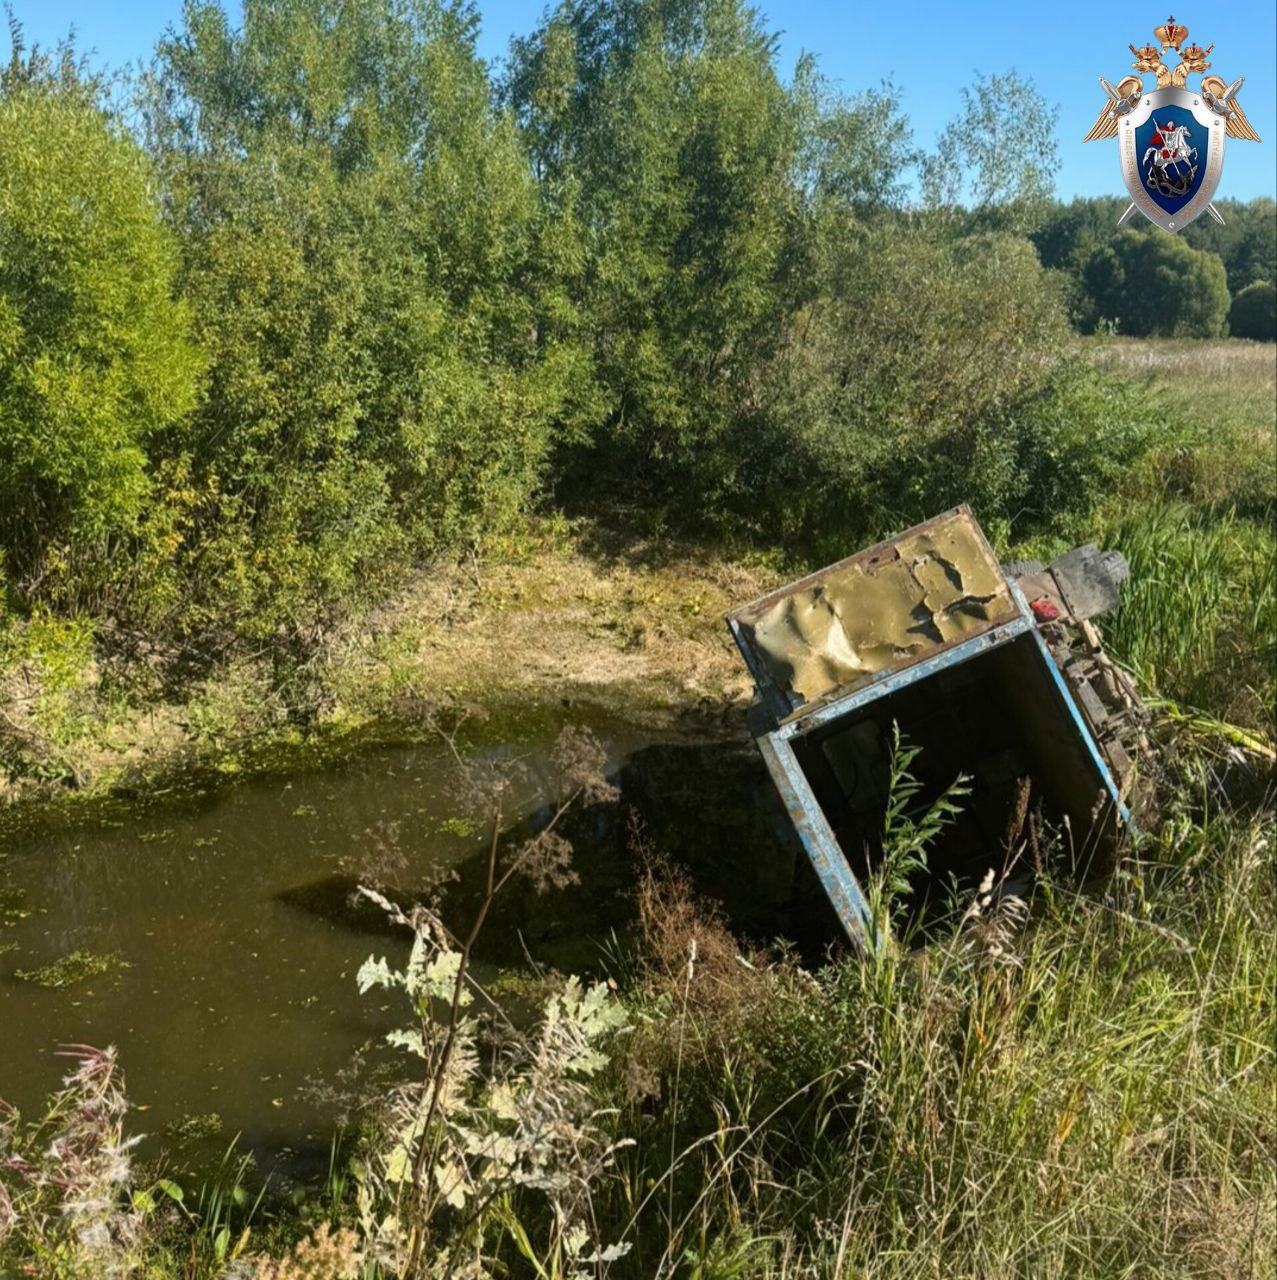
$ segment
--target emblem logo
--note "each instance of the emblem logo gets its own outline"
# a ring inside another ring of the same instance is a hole
[[[1225,221],[1211,202],[1221,179],[1226,138],[1260,141],[1235,96],[1245,80],[1241,77],[1227,85],[1218,75],[1203,75],[1198,89],[1187,88],[1188,75],[1205,73],[1212,64],[1206,60],[1215,46],[1184,45],[1189,30],[1171,18],[1153,32],[1158,43],[1129,47],[1136,58],[1132,68],[1141,74],[1125,76],[1115,87],[1102,77],[1098,79],[1109,99],[1083,141],[1117,138],[1123,178],[1132,201],[1117,223],[1121,227],[1137,209],[1162,229],[1176,233],[1205,211],[1221,224]],[[1181,59],[1172,70],[1162,60],[1170,49]],[[1157,88],[1146,93],[1143,75],[1154,74]]]

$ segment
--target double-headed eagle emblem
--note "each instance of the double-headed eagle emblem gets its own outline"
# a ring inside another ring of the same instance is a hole
[[[1108,99],[1083,142],[1118,137],[1123,176],[1132,201],[1117,223],[1121,226],[1137,208],[1163,229],[1176,233],[1205,210],[1221,224],[1224,219],[1210,202],[1221,179],[1225,138],[1260,141],[1236,98],[1245,78],[1241,77],[1228,84],[1218,75],[1206,75],[1213,46],[1185,45],[1189,30],[1171,18],[1153,31],[1157,44],[1129,45],[1135,59],[1132,69],[1141,74],[1125,76],[1116,86],[1099,77]],[[1146,94],[1143,75],[1155,75],[1157,88]],[[1169,69],[1164,60],[1171,49],[1180,57],[1177,65]],[[1189,75],[1202,74],[1198,90],[1186,87]]]

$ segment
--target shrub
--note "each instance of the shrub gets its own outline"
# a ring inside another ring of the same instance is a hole
[[[1255,281],[1241,290],[1234,298],[1228,314],[1229,330],[1232,336],[1267,342],[1277,341],[1277,286],[1267,281]]]
[[[309,648],[339,614],[371,599],[405,557],[447,549],[511,520],[536,494],[556,422],[572,417],[574,396],[588,396],[588,366],[574,344],[571,307],[559,306],[559,231],[542,217],[536,186],[510,121],[496,110],[485,67],[474,51],[474,19],[466,5],[426,2],[401,6],[374,0],[344,6],[334,19],[323,4],[275,1],[251,6],[238,32],[215,4],[190,5],[185,30],[162,43],[160,75],[149,103],[153,134],[173,193],[174,219],[184,246],[183,276],[211,362],[209,384],[187,442],[197,503],[190,577],[201,584],[195,621],[221,615],[241,630]]]
[[[759,379],[758,405],[735,438],[733,515],[774,537],[808,539],[828,555],[960,501],[970,501],[989,524],[1050,519],[1061,511],[1086,507],[1097,487],[1091,467],[1109,473],[1136,441],[1141,417],[1111,381],[1093,377],[1068,363],[1069,334],[1058,277],[1041,269],[1028,242],[1004,234],[951,241],[896,228],[846,248],[821,296],[796,317],[784,348]]]
[[[152,491],[146,455],[156,436],[181,422],[194,403],[200,362],[189,340],[189,309],[171,297],[177,249],[159,217],[151,169],[137,144],[80,96],[30,85],[0,100],[0,541],[11,583],[22,589],[52,575],[82,598],[109,559],[128,555]]]

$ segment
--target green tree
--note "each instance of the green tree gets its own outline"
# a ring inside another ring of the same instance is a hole
[[[968,211],[978,227],[1027,233],[1040,223],[1048,209],[1057,159],[1053,112],[1032,84],[1012,70],[996,76],[979,78],[974,88],[961,90],[961,112],[941,133],[934,152],[923,162],[922,191],[927,206],[952,211],[960,207]]]
[[[1229,331],[1233,336],[1268,342],[1277,341],[1277,287],[1267,281],[1257,281],[1243,288],[1233,300],[1228,316]]]
[[[1217,202],[1224,221],[1222,225],[1207,217],[1200,217],[1185,230],[1183,236],[1193,247],[1218,254],[1226,267],[1229,291],[1235,295],[1252,282],[1277,280],[1277,207],[1271,197],[1258,197],[1248,202],[1229,200]]]
[[[177,249],[160,217],[151,168],[136,142],[92,104],[92,92],[73,78],[45,77],[16,47],[0,100],[0,539],[7,577],[18,587],[62,583],[69,596],[82,599],[115,558],[128,558],[154,490],[146,456],[162,433],[175,434],[195,402],[200,361],[189,337],[189,309],[172,298]]]
[[[1045,267],[1077,274],[1085,262],[1097,248],[1112,241],[1118,229],[1117,221],[1129,201],[1116,197],[1077,198],[1066,204],[1055,204],[1030,236]]]
[[[1220,259],[1212,253],[1196,250],[1178,238],[1166,233],[1121,230],[1109,244],[1096,249],[1082,267],[1082,279],[1099,321],[1113,321],[1121,333],[1136,336],[1214,337],[1222,334],[1229,303],[1225,269]]]
[[[508,90],[551,200],[581,228],[586,265],[574,295],[590,320],[598,378],[608,400],[592,459],[608,459],[617,475],[646,478],[654,492],[708,492],[723,481],[720,446],[736,418],[753,366],[775,342],[796,290],[793,249],[800,198],[794,178],[798,152],[798,112],[775,70],[775,43],[752,10],[735,0],[592,0],[559,6],[536,34],[514,46]]]
[[[507,519],[535,496],[557,425],[589,410],[591,375],[557,265],[573,251],[564,231],[547,217],[511,118],[496,110],[485,66],[474,51],[474,8],[441,0],[254,0],[237,32],[217,4],[189,3],[184,30],[164,42],[148,120],[172,193],[173,218],[185,245],[183,275],[211,361],[209,389],[194,422],[189,451],[205,529],[199,553],[219,603],[244,629],[283,631],[305,643],[319,634],[333,610],[355,604],[402,558],[459,542]]]
[[[1114,302],[1114,282],[1120,274],[1103,250],[1119,251],[1117,220],[1127,202],[1117,197],[1097,197],[1054,206],[1032,236],[1044,266],[1063,271],[1070,281],[1072,313],[1080,329],[1092,330],[1102,318],[1114,319],[1122,308]],[[1277,220],[1272,199],[1258,198],[1248,202],[1219,201],[1223,225],[1208,217],[1200,217],[1178,237],[1189,247],[1218,257],[1225,267],[1228,289],[1234,295],[1253,282],[1277,279]],[[1157,236],[1159,231],[1139,217],[1124,229],[1130,235]]]
[[[921,228],[892,227],[873,232],[791,324],[782,350],[759,378],[758,404],[747,425],[753,435],[738,516],[773,538],[811,541],[829,556],[885,527],[899,527],[959,501],[970,501],[991,526],[1047,521],[1084,502],[1095,487],[1085,472],[1103,452],[1119,456],[1114,435],[1124,415],[1109,416],[1104,390],[1069,367],[1070,336],[1059,277],[1042,269],[1029,242],[1003,233],[953,239],[924,222]]]
[[[1061,272],[1067,282],[1067,292],[1070,314],[1076,326],[1084,332],[1093,331],[1102,312],[1092,288],[1104,289],[1112,267],[1101,251],[1111,243],[1117,231],[1117,222],[1127,203],[1115,196],[1073,200],[1067,204],[1056,204],[1047,213],[1041,224],[1032,232],[1031,237],[1044,267]],[[1085,274],[1089,260],[1098,253],[1097,264],[1090,268],[1092,281],[1089,285]]]

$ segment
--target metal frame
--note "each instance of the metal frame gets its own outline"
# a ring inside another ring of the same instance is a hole
[[[867,948],[873,928],[871,912],[861,886],[852,871],[788,739],[772,732],[756,740],[759,749],[811,863],[850,940],[859,948]]]
[[[840,697],[817,703],[803,712],[801,700],[795,706],[759,668],[737,621],[738,611],[727,622],[773,721],[773,727],[755,740],[807,854],[851,942],[861,949],[875,948],[882,941],[873,934],[872,916],[864,893],[845,856],[796,755],[792,741],[821,726],[840,719],[863,706],[1031,633],[1035,649],[1050,675],[1054,689],[1069,716],[1122,823],[1129,823],[1129,814],[1118,785],[1039,630],[1025,595],[1014,579],[1007,582],[1017,613],[1012,619],[904,667],[881,674]]]

